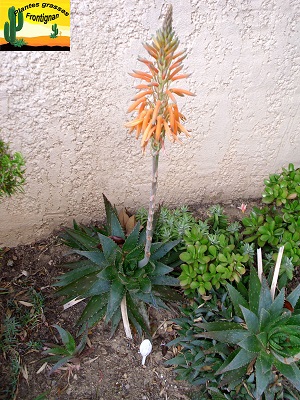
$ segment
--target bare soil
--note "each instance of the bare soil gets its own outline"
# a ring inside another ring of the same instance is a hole
[[[12,317],[16,307],[27,313],[31,303],[30,289],[42,294],[44,301],[42,312],[31,328],[17,333],[20,370],[16,397],[11,397],[9,390],[12,374],[10,364],[11,354],[0,352],[0,399],[32,400],[44,393],[47,400],[65,399],[80,400],[167,400],[188,399],[191,388],[187,383],[175,380],[174,368],[165,366],[165,361],[177,354],[178,348],[166,349],[165,344],[176,337],[176,325],[171,321],[180,314],[176,305],[169,311],[158,311],[152,308],[149,309],[151,323],[153,350],[144,367],[141,363],[141,356],[138,352],[141,339],[135,333],[133,341],[126,339],[122,325],[119,327],[114,337],[110,339],[110,327],[101,322],[89,332],[89,342],[76,364],[71,364],[58,372],[49,376],[50,365],[44,365],[42,350],[46,348],[48,343],[59,343],[59,335],[52,325],[57,324],[68,330],[75,336],[76,332],[75,324],[85,304],[80,303],[64,312],[61,299],[54,296],[53,279],[63,272],[61,265],[65,260],[65,254],[70,250],[62,245],[57,235],[53,234],[46,239],[29,245],[6,249],[2,261],[0,280],[0,300],[1,331],[3,334],[5,317]],[[233,220],[241,219],[240,201],[224,205],[225,211]],[[207,206],[193,207],[198,216],[206,218]],[[27,345],[31,342],[41,343],[39,350]],[[253,201],[248,203],[247,214],[254,205],[260,203]]]

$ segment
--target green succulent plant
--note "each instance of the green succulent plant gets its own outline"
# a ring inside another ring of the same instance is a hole
[[[270,178],[264,180],[265,187],[264,191],[262,195],[262,201],[267,204],[273,203],[277,206],[281,206],[282,204],[286,204],[290,201],[295,199],[299,199],[300,195],[300,168],[296,169],[292,163],[290,163],[287,169],[283,168],[281,174],[273,174],[268,177]]]
[[[145,238],[145,231],[140,229],[140,223],[137,223],[127,238],[120,222],[116,210],[103,194],[107,220],[105,229],[100,233],[98,229],[85,229],[77,225],[77,229],[68,229],[63,236],[65,243],[74,248],[74,252],[82,257],[80,260],[66,265],[70,271],[58,277],[54,286],[58,287],[57,295],[65,296],[65,303],[75,298],[87,298],[88,302],[77,323],[80,327],[93,326],[105,316],[105,323],[111,322],[112,336],[123,315],[122,306],[124,305],[129,319],[141,336],[144,330],[149,336],[149,323],[146,306],[148,304],[157,308],[167,308],[166,300],[182,300],[181,296],[169,286],[179,286],[179,280],[170,275],[173,269],[170,265],[179,258],[175,252],[170,256],[170,251],[178,244],[179,240],[166,243],[153,243],[151,247],[151,255],[148,263],[143,268],[139,267],[139,261],[144,258]]]
[[[54,324],[53,326],[57,329],[63,344],[62,346],[57,344],[53,345],[48,349],[42,352],[43,355],[49,355],[42,360],[54,364],[51,369],[49,374],[51,374],[66,364],[70,362],[76,361],[76,359],[84,349],[86,345],[87,339],[87,329],[85,332],[79,344],[77,346],[74,338],[71,333],[64,329],[58,325]]]
[[[196,221],[192,214],[186,206],[182,206],[173,210],[166,207],[162,206],[160,210],[159,216],[156,222],[153,237],[155,241],[159,241],[166,242],[172,240],[182,239],[186,230],[188,230]],[[137,220],[143,225],[145,226],[147,221],[148,213],[145,208],[142,208],[137,211],[136,216]]]
[[[185,232],[184,241],[184,251],[180,254],[180,258],[183,262],[180,267],[182,271],[179,277],[180,283],[184,289],[184,293],[189,296],[193,296],[197,294],[203,295],[212,288],[219,289],[221,285],[225,285],[229,281],[234,281],[239,282],[247,267],[253,264],[253,252],[245,248],[245,244],[241,242],[240,224],[236,222],[229,225],[228,219],[223,213],[223,209],[219,206],[214,206],[209,209],[209,218],[205,221],[200,221],[192,226],[192,228]]]
[[[196,325],[204,331],[194,336],[200,339],[206,338],[215,341],[215,346],[226,345],[232,346],[231,354],[225,360],[215,373],[222,376],[218,386],[234,388],[241,384],[253,371],[255,379],[255,390],[252,394],[259,400],[264,393],[267,399],[273,399],[271,388],[279,374],[285,377],[296,390],[300,391],[300,371],[297,365],[300,358],[300,310],[295,310],[293,313],[286,308],[288,303],[290,309],[295,308],[300,296],[300,285],[285,299],[285,289],[281,290],[274,300],[266,280],[263,275],[261,283],[256,271],[252,268],[250,274],[248,289],[238,290],[228,283],[227,289],[237,317],[242,318],[240,322],[225,321],[207,322],[200,322]],[[249,293],[247,299],[243,297]]]
[[[265,254],[274,254],[273,261],[276,260],[276,255],[280,246],[284,246],[286,259],[289,259],[288,265],[285,261],[282,265],[280,272],[281,278],[279,282],[279,287],[284,286],[288,280],[292,279],[294,267],[300,265],[300,220],[299,211],[300,207],[298,201],[294,200],[281,208],[277,208],[271,205],[266,206],[261,209],[254,207],[249,216],[243,218],[242,222],[244,229],[242,232],[243,238],[243,242],[248,243],[252,243],[259,247],[263,248]]]
[[[234,384],[222,386],[220,384],[223,378],[223,374],[215,374],[218,370],[231,355],[235,348],[230,344],[222,343],[210,338],[204,338],[197,336],[204,331],[199,325],[199,321],[205,323],[223,321],[240,323],[244,322],[240,317],[236,316],[231,299],[225,287],[222,287],[217,291],[212,290],[209,297],[204,301],[201,299],[194,299],[193,303],[181,308],[181,317],[174,320],[178,329],[176,338],[168,343],[168,347],[173,347],[178,350],[178,354],[173,358],[165,362],[169,365],[175,366],[176,380],[185,380],[195,387],[191,392],[189,396],[191,400],[221,399],[234,400],[250,400],[254,398],[253,393],[255,393],[255,373],[249,369],[242,383],[236,386]],[[296,390],[289,386],[287,382],[283,382],[282,376],[277,374],[274,378],[274,385],[270,385],[266,394],[265,399],[276,397],[276,399],[293,400],[295,399]],[[266,397],[269,395],[274,397]]]

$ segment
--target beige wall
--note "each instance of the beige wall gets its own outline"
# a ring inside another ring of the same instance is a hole
[[[24,194],[3,201],[0,205],[0,243],[11,246],[36,240],[46,235],[63,224],[69,224],[73,218],[86,222],[103,216],[102,191],[118,206],[124,205],[132,209],[147,204],[150,185],[151,157],[141,155],[139,144],[127,134],[124,123],[128,118],[125,112],[134,93],[133,80],[127,73],[140,65],[136,60],[138,55],[146,55],[141,43],[149,39],[161,24],[160,17],[163,1],[134,0],[88,1],[72,0],[71,37],[71,52],[2,52],[0,60],[0,121],[1,135],[11,142],[12,150],[21,150],[27,159],[27,182]],[[169,205],[198,203],[240,198],[257,197],[261,194],[263,178],[292,161],[300,167],[299,102],[299,34],[296,17],[300,7],[298,0],[172,0],[174,8],[174,26],[183,46],[189,50],[185,68],[194,74],[184,85],[198,95],[194,98],[188,98],[181,104],[194,136],[182,146],[167,146],[167,155],[162,154],[159,169],[159,199]]]

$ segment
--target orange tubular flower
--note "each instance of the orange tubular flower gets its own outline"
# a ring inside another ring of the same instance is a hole
[[[157,153],[164,144],[165,135],[172,142],[181,142],[176,135],[183,133],[189,137],[188,131],[181,123],[186,119],[179,111],[176,102],[175,95],[180,96],[188,95],[193,96],[195,95],[187,90],[179,88],[172,88],[171,84],[175,81],[187,78],[191,75],[183,73],[178,74],[183,68],[182,62],[186,57],[186,50],[178,51],[179,41],[172,27],[172,7],[170,10],[161,29],[156,32],[152,39],[152,43],[143,43],[144,47],[152,59],[150,60],[140,57],[138,59],[148,70],[146,71],[134,70],[130,75],[135,78],[140,79],[145,82],[134,86],[139,92],[134,96],[133,101],[127,112],[137,112],[136,117],[125,125],[132,132],[136,131],[136,139],[142,135],[141,145],[143,152],[150,141],[152,149]]]

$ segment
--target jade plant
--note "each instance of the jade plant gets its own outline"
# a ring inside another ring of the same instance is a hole
[[[180,267],[182,271],[179,277],[181,286],[183,287],[186,295],[193,296],[197,294],[204,295],[213,288],[218,289],[229,281],[234,281],[239,282],[247,267],[253,263],[253,251],[252,247],[247,247],[241,242],[240,225],[236,223],[229,224],[229,223],[220,206],[214,206],[209,209],[209,218],[205,221],[199,221],[198,224],[194,224],[191,229],[187,230],[184,239],[184,251],[180,254],[180,258],[183,262]]]
[[[151,59],[139,57],[137,60],[147,67],[148,71],[135,70],[129,75],[143,81],[135,87],[139,92],[133,97],[133,102],[127,112],[135,112],[136,114],[133,120],[124,125],[135,133],[137,139],[141,136],[141,146],[143,153],[149,143],[152,155],[152,181],[148,213],[145,252],[144,258],[140,263],[140,268],[148,263],[151,255],[151,246],[153,235],[153,218],[155,210],[155,205],[158,177],[158,165],[160,150],[164,148],[165,136],[172,142],[182,142],[178,137],[180,133],[190,136],[187,130],[182,123],[185,119],[184,115],[180,112],[177,103],[176,96],[195,95],[187,90],[172,86],[174,82],[189,77],[190,75],[181,73],[183,66],[182,62],[186,57],[186,50],[178,51],[179,41],[172,27],[172,6],[170,5],[167,10],[165,19],[162,28],[153,36],[151,44],[147,43],[143,45]]]
[[[23,192],[23,185],[25,181],[24,175],[25,171],[24,167],[25,163],[23,156],[18,152],[12,154],[10,150],[9,145],[0,139],[0,198],[6,196],[10,196],[18,192]]]
[[[129,320],[141,336],[143,331],[150,336],[150,327],[146,305],[151,305],[157,308],[167,308],[165,301],[182,299],[170,286],[179,286],[178,280],[170,275],[173,268],[165,264],[166,259],[170,264],[170,258],[166,255],[178,244],[178,240],[166,243],[151,243],[151,255],[146,265],[141,268],[138,262],[143,259],[146,239],[146,231],[142,230],[139,221],[128,235],[122,226],[116,210],[104,195],[105,209],[106,209],[106,226],[102,230],[83,227],[76,224],[73,229],[67,229],[63,235],[63,239],[66,244],[73,248],[73,252],[82,258],[65,266],[71,270],[58,277],[54,286],[58,287],[57,295],[65,296],[66,303],[76,298],[87,299],[87,303],[77,323],[81,331],[86,326],[91,327],[104,318],[106,323],[111,322],[111,328],[112,336],[122,317],[127,337],[132,338]]]
[[[24,20],[23,19],[23,12],[19,12],[16,14],[14,5],[8,9],[8,17],[10,21],[10,22],[5,21],[4,26],[4,36],[5,40],[13,45],[16,41],[16,32],[21,30],[23,27]],[[18,19],[18,25],[16,22],[17,17]]]
[[[264,180],[265,188],[262,197],[262,201],[267,204],[274,204],[278,206],[289,203],[289,201],[300,198],[300,168],[295,169],[295,167],[291,162],[287,169],[283,168],[281,174],[273,174],[269,176],[269,178]]]

